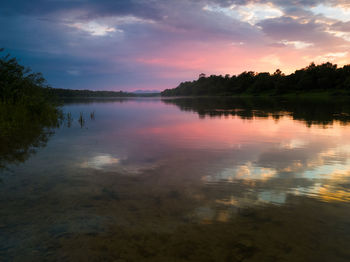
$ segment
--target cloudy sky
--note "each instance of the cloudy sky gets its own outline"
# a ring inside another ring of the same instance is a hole
[[[331,61],[339,65],[350,64],[350,0],[104,0],[7,0],[0,3],[0,47],[4,47],[13,55],[20,59],[21,63],[31,67],[35,71],[43,72],[50,85],[61,88],[104,90],[119,90],[130,91],[140,89],[154,89],[161,90],[177,86],[181,81],[197,79],[199,73],[214,74],[237,74],[247,70],[271,72],[278,68],[287,73],[306,66],[313,61],[317,63]]]

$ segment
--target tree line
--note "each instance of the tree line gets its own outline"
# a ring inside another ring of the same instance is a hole
[[[85,98],[102,97],[100,98],[107,97],[134,97],[137,95],[136,94],[120,91],[102,91],[82,90],[65,89],[53,88],[49,88],[48,90],[49,94],[60,98]]]
[[[350,64],[340,68],[335,64],[329,62],[319,65],[312,63],[306,67],[296,71],[289,75],[285,75],[278,69],[272,74],[267,72],[263,73],[258,73],[251,71],[246,71],[238,75],[231,75],[212,75],[206,78],[205,74],[200,74],[198,79],[193,81],[182,82],[178,87],[164,90],[161,94],[163,96],[217,96],[252,95],[269,95],[273,96],[293,94],[314,93],[327,93],[333,95],[350,95]]]

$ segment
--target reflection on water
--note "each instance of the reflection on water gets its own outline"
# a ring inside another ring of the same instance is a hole
[[[350,225],[350,131],[347,101],[330,102],[320,101],[277,101],[269,99],[138,99],[104,100],[67,103],[63,109],[74,121],[57,129],[47,144],[23,164],[1,171],[2,182],[0,193],[0,261],[38,261],[47,260],[70,261],[349,261]],[[77,120],[81,115],[85,116],[83,129]]]
[[[345,124],[349,122],[350,116],[349,98],[339,99],[340,98],[329,99],[321,99],[301,98],[297,99],[277,98],[218,98],[169,98],[162,100],[167,104],[174,104],[184,111],[193,111],[198,113],[200,117],[205,117],[238,116],[244,119],[250,119],[255,117],[266,118],[270,116],[277,120],[281,117],[288,115],[294,119],[303,121],[308,125],[316,124],[321,125],[331,124],[335,121]]]
[[[57,119],[56,115],[35,116],[35,115],[28,114],[28,110],[24,107],[19,106],[15,107],[11,105],[2,104],[0,107],[0,171],[8,166],[8,164],[13,164],[20,163],[25,161],[40,148],[45,146],[54,129],[59,126],[61,118]]]
[[[118,164],[119,160],[119,159],[111,157],[110,155],[98,155],[94,157],[88,161],[82,163],[81,166],[82,167],[88,168],[103,169],[107,166],[111,165],[112,164]]]

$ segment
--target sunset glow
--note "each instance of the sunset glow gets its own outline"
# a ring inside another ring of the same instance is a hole
[[[244,71],[273,72],[278,68],[287,74],[306,66],[312,62],[321,63],[328,61],[341,65],[350,64],[350,8],[348,2],[343,0],[327,1],[322,0],[310,1],[284,1],[270,0],[252,1],[248,0],[240,1],[233,0],[225,1],[216,0],[146,1],[139,0],[111,1],[43,1],[39,0],[31,1],[15,0],[2,3],[0,11],[0,45],[34,70],[43,72],[50,85],[59,88],[67,88],[103,90],[119,90],[130,91],[138,89],[162,90],[175,87],[182,81],[197,79],[199,73],[212,74],[238,74]]]

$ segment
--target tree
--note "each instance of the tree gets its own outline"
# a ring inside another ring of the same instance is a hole
[[[350,65],[339,68],[334,64],[328,62],[320,65],[313,63],[306,67],[296,71],[289,75],[283,74],[281,70],[277,69],[272,75],[268,73],[256,73],[252,71],[245,71],[237,76],[233,75],[231,78],[229,75],[221,76],[212,75],[207,77],[203,73],[199,75],[199,79],[194,81],[181,83],[177,88],[165,90],[161,95],[166,96],[192,95],[196,96],[201,95],[233,95],[248,94],[257,95],[261,94],[278,95],[292,93],[297,93],[315,91],[329,92],[335,94],[334,90],[337,86],[337,94],[349,94]]]
[[[14,104],[23,103],[27,103],[31,100],[39,101],[41,99],[45,98],[45,90],[48,86],[46,82],[41,73],[34,73],[30,68],[20,65],[16,59],[8,54],[0,58],[0,99],[1,103]],[[4,51],[4,49],[0,49],[0,53]]]

